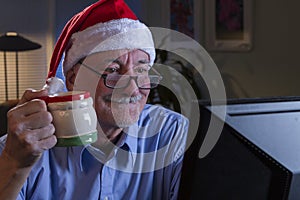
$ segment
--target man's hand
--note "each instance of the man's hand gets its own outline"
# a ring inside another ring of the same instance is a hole
[[[52,116],[47,110],[47,104],[42,100],[36,98],[47,95],[47,91],[43,90],[39,91],[27,90],[24,94],[18,105],[14,108],[9,111],[7,115],[8,119],[8,132],[6,144],[1,156],[5,156],[10,162],[14,163],[14,166],[19,169],[33,166],[34,164],[40,157],[44,151],[51,148],[56,144],[57,140],[54,134],[55,129],[52,123]]]

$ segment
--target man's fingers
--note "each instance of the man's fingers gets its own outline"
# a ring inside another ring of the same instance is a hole
[[[35,156],[37,159],[44,151],[54,147],[57,141],[56,137],[54,134],[55,130],[53,125],[51,125],[38,129],[25,131],[19,135],[19,140],[20,144],[19,147],[24,151],[20,154],[25,154],[27,158],[29,158],[30,163],[31,161],[31,157],[34,161]],[[27,162],[25,158],[25,163]]]
[[[33,137],[35,137],[34,139],[35,143],[32,145],[34,149],[32,150],[35,151],[37,153],[41,153],[45,150],[47,150],[53,147],[54,147],[57,142],[57,139],[55,135],[54,134],[55,130],[53,125],[49,125],[49,126],[36,130],[34,134],[30,135]]]
[[[33,100],[29,102],[26,102],[23,104],[16,107],[12,109],[8,112],[8,117],[10,116],[18,118],[22,118],[22,117],[30,115],[37,112],[43,111],[47,111],[47,107],[46,103],[42,100],[36,99]],[[14,116],[15,115],[17,116]]]
[[[30,130],[37,129],[44,127],[48,125],[52,122],[53,119],[51,113],[47,111],[42,111],[31,114],[25,117],[23,124],[26,129],[32,129]]]
[[[48,125],[38,129],[33,130],[29,130],[25,131],[19,135],[21,136],[19,137],[23,138],[24,141],[29,144],[33,144],[37,142],[38,141],[40,141],[52,136],[54,134],[55,130],[55,129],[52,123]]]
[[[47,107],[45,103],[41,100],[34,100],[29,102],[28,102],[16,107],[12,109],[7,113],[8,123],[8,132],[20,133],[28,129],[34,129],[41,128],[41,127],[49,125],[52,121],[52,115],[47,111]]]
[[[40,90],[37,90],[27,89],[24,93],[18,104],[19,105],[23,104],[34,99],[39,97],[46,96],[48,95],[48,91],[44,89]]]
[[[55,146],[56,142],[57,144],[57,139],[55,135],[52,135],[49,137],[39,141],[39,147],[44,150],[47,150]]]

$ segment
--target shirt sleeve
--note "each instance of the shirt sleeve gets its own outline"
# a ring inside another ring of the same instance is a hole
[[[177,200],[179,191],[181,175],[183,162],[184,154],[186,147],[186,142],[188,131],[188,127],[189,123],[187,119],[183,117],[179,120],[176,131],[175,135],[175,137],[177,144],[176,143],[177,148],[174,149],[174,162],[172,166],[173,167],[172,172],[172,177],[170,186],[169,197],[168,199],[173,200]]]
[[[1,138],[0,136],[0,154],[2,154],[3,149],[4,149],[7,137],[7,133],[5,136],[4,134]],[[24,189],[22,189],[17,198],[17,200],[24,200],[25,199],[22,191]]]
[[[5,136],[0,137],[0,154],[1,154],[5,146],[6,139],[7,135],[3,135]]]

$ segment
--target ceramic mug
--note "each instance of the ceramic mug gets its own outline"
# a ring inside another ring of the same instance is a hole
[[[53,117],[53,122],[55,129],[55,134],[57,138],[57,142],[56,146],[76,146],[89,144],[95,142],[97,139],[97,118],[96,113],[93,107],[93,100],[90,96],[89,92],[83,91],[72,91],[60,93],[39,98],[46,102],[49,111]]]

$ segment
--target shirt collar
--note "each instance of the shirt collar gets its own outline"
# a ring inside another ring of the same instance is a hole
[[[116,148],[112,151],[110,155],[105,155],[104,152],[90,145],[86,145],[81,151],[80,156],[80,166],[81,170],[87,170],[92,166],[89,166],[97,163],[94,163],[98,161],[98,163],[110,165],[110,163],[115,163],[114,159],[118,151],[122,152],[121,155],[124,155],[125,152],[128,156],[128,162],[130,162],[129,168],[130,167],[134,167],[134,164],[136,160],[137,149],[138,143],[138,124],[137,122],[125,129],[124,129],[120,138],[116,145]]]
[[[132,125],[125,129],[124,128],[123,135],[124,136],[123,140],[120,140],[120,146],[127,144],[129,148],[129,151],[135,154],[136,153],[137,153],[138,134],[139,130],[138,124],[137,122]]]

